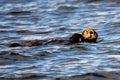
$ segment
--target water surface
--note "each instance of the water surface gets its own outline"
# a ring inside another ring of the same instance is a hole
[[[115,2],[83,2],[76,0],[21,0],[1,0],[0,3],[0,78],[17,78],[28,77],[34,75],[40,76],[43,75],[55,77],[71,76],[74,75],[82,74],[90,72],[104,71],[108,72],[111,71],[115,71],[120,72],[120,4]],[[98,41],[98,43],[91,44],[89,43],[81,43],[73,45],[65,45],[61,44],[57,45],[46,45],[42,46],[24,47],[8,47],[10,43],[17,42],[21,43],[22,41],[29,40],[62,39],[69,39],[69,38],[72,34],[76,32],[80,33],[87,28],[93,28],[97,31],[99,36]]]

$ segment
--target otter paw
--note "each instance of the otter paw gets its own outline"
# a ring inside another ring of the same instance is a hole
[[[82,42],[84,38],[83,37],[81,34],[75,33],[70,37],[70,40],[69,38],[70,43],[75,43]]]

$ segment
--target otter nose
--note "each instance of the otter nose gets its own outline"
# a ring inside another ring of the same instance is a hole
[[[92,30],[91,32],[90,30],[90,34],[93,34]]]

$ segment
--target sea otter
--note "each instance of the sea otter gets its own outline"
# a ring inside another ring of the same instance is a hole
[[[70,43],[76,43],[83,42],[96,43],[98,35],[96,31],[95,30],[90,28],[91,29],[87,29],[82,32],[82,35],[78,33],[74,33],[70,38],[70,40],[69,38]]]
[[[97,32],[93,29],[89,29],[85,30],[81,33],[83,34],[75,33],[68,39],[70,40],[60,40],[56,39],[48,40],[37,40],[26,42],[23,43],[25,44],[14,43],[10,44],[9,47],[13,47],[24,46],[29,46],[27,47],[35,46],[44,45],[53,44],[51,45],[58,44],[67,44],[65,45],[69,44],[67,45],[81,42],[83,42],[96,43],[98,36]]]
[[[88,28],[90,29],[84,30],[82,33],[83,38],[84,36],[84,42],[96,43],[98,36],[97,32],[93,29],[92,28]]]

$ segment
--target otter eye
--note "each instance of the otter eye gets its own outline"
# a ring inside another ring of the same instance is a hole
[[[91,32],[90,30],[90,34],[93,34],[92,30]]]

